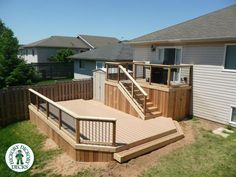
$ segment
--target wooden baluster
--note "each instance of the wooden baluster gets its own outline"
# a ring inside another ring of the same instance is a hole
[[[49,104],[46,100],[46,116],[48,120],[49,114]]]
[[[59,123],[59,129],[61,129],[62,123],[62,112],[60,108],[59,111],[59,121],[58,119]]]
[[[167,86],[170,87],[171,73],[171,65],[168,69],[168,75],[167,82]]]
[[[112,146],[116,146],[116,121],[113,121],[113,133]]]
[[[80,141],[80,120],[79,119],[75,119],[76,121],[76,143],[78,143],[79,145]]]

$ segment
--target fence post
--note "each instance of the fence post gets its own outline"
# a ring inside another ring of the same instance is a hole
[[[106,80],[110,79],[107,77],[109,77],[108,74],[109,68],[107,63],[106,66]]]
[[[76,120],[76,143],[78,143],[79,145],[80,141],[80,121],[77,117]]]
[[[170,87],[170,83],[171,71],[171,65],[168,69],[168,75],[167,82],[167,86]]]
[[[113,133],[112,146],[115,146],[116,144],[116,121],[113,121]]]
[[[134,62],[133,67],[133,77],[135,81],[136,79],[136,64]]]

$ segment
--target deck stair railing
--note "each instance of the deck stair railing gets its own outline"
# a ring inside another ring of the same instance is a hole
[[[128,70],[121,65],[118,65],[118,82],[119,84],[122,88],[130,97],[143,114],[145,117],[146,111],[146,107],[147,97],[148,95],[143,89],[134,79],[128,71]],[[121,78],[120,75],[123,74],[127,77],[125,77]]]
[[[29,89],[29,93],[30,105],[34,106],[38,112],[42,113],[51,123],[55,124],[60,131],[62,131],[68,135],[78,144],[87,144],[107,146],[116,146],[116,119],[112,118],[95,117],[87,116],[81,116],[74,113],[68,110],[62,106],[51,100],[43,95],[32,89]]]

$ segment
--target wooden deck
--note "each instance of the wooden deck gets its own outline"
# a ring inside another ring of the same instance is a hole
[[[174,122],[171,120],[173,119],[161,117],[157,119],[152,119],[144,121],[135,117],[125,113],[104,105],[103,103],[92,100],[87,100],[80,99],[76,100],[72,100],[68,101],[58,102],[60,105],[77,114],[82,116],[103,117],[115,118],[117,120],[116,123],[117,130],[116,133],[116,144],[120,147],[128,145],[130,147],[135,144],[141,141],[143,142],[155,138],[157,138],[166,134],[176,132],[176,128]],[[69,127],[74,127],[73,122],[68,119],[64,120],[71,126]]]
[[[30,88],[30,95],[31,101],[29,107],[30,118],[31,122],[35,124],[52,139],[75,160],[80,161],[98,162],[105,161],[110,161],[114,159],[121,163],[144,154],[147,153],[176,141],[183,137],[183,133],[178,123],[170,118],[163,117],[147,120],[143,120],[105,105],[103,103],[92,100],[83,100],[83,99],[55,102],[35,91]]]

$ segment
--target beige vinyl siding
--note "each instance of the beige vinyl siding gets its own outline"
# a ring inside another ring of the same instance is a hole
[[[156,55],[156,51],[151,51],[151,46],[132,46],[134,47],[133,51],[134,49],[134,60],[137,61],[150,61],[151,63],[156,60],[157,60]]]
[[[223,123],[228,123],[229,121],[231,105],[236,105],[236,73],[232,72],[224,72],[222,66],[198,65],[194,65],[193,74],[193,114],[196,116]]]
[[[183,55],[182,62],[186,64],[190,64],[209,65],[216,65],[221,66],[223,65],[224,51],[224,44],[208,44],[206,45],[187,45],[183,46],[183,50],[182,55]]]

